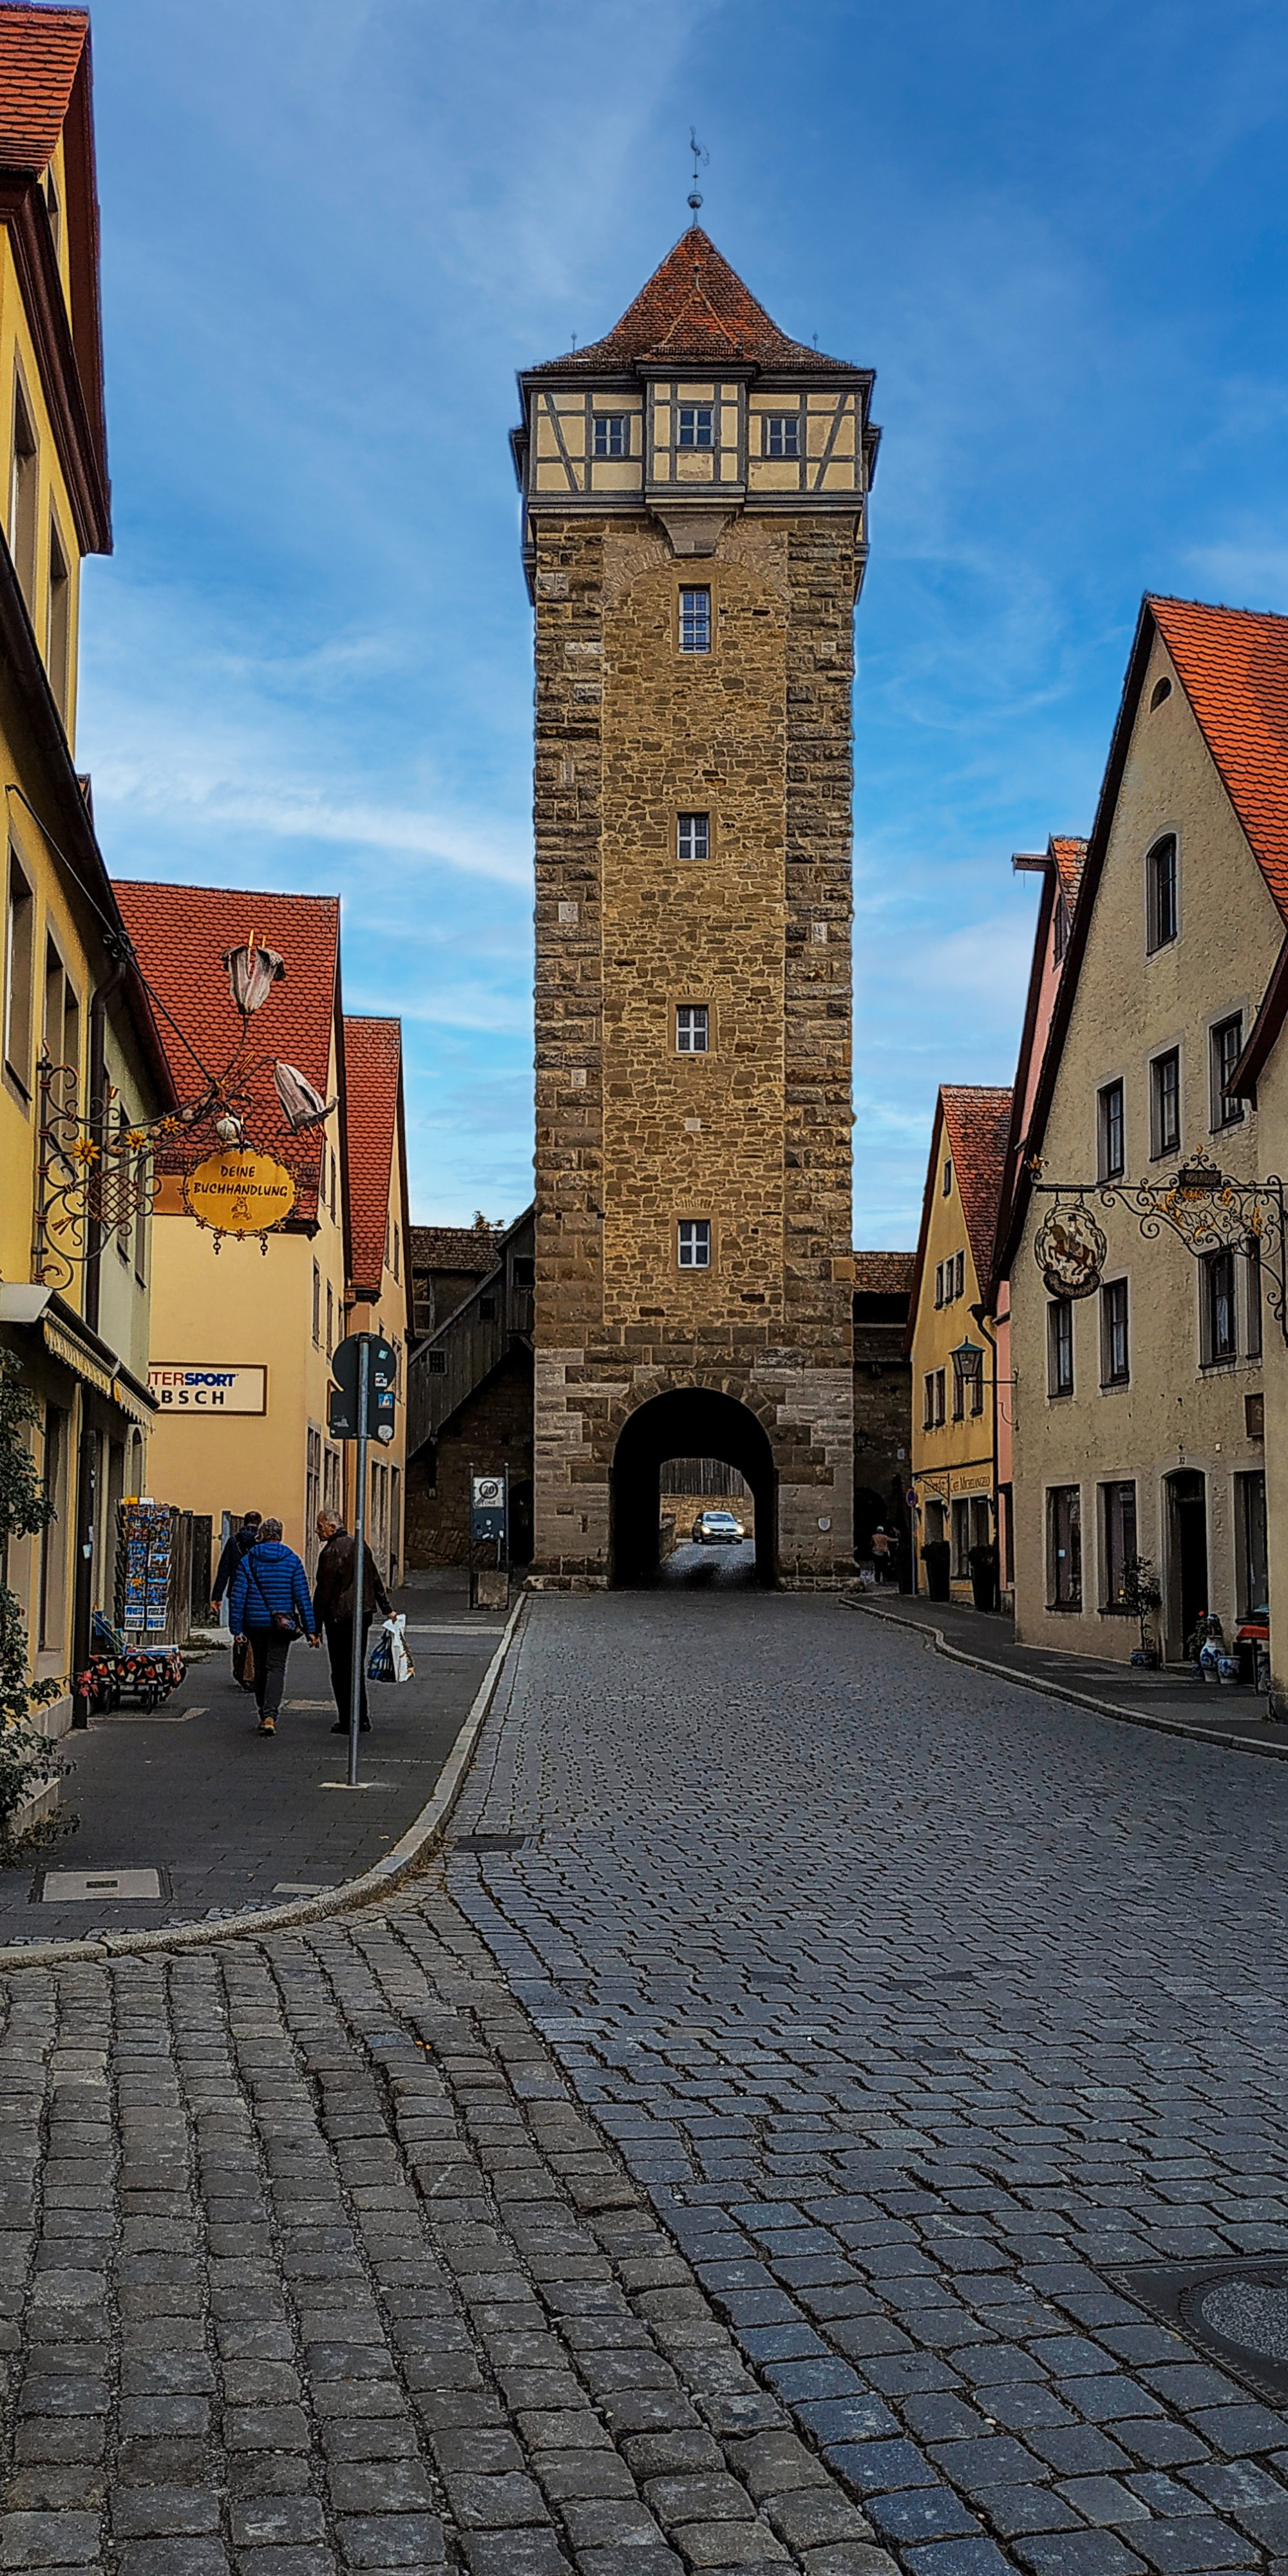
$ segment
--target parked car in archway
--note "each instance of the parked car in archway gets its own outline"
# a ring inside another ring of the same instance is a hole
[[[707,1509],[696,1515],[691,1534],[693,1541],[702,1544],[740,1543],[746,1534],[743,1525],[732,1512],[719,1509]]]

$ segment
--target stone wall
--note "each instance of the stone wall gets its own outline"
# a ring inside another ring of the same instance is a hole
[[[717,1388],[750,1408],[768,1431],[780,1483],[780,1570],[787,1581],[831,1580],[851,1564],[853,1389],[850,1362],[850,708],[856,522],[810,514],[733,520],[711,558],[679,563],[651,520],[542,519],[537,529],[537,1221],[536,1562],[545,1575],[595,1583],[609,1579],[610,1463],[620,1424],[639,1402],[673,1387]],[[711,585],[714,643],[710,656],[678,653],[678,588],[695,579]],[[681,1001],[707,1002],[711,1043],[705,1057],[675,1053],[675,1008]],[[683,1216],[710,1219],[711,1270],[680,1272],[675,1239]],[[677,858],[679,811],[710,813],[713,851],[705,865]]]
[[[497,1472],[508,1465],[512,1487],[531,1480],[533,1449],[533,1384],[530,1354],[517,1348],[456,1414],[435,1445],[407,1464],[405,1509],[405,1563],[410,1568],[464,1564],[468,1558],[469,1472]]]

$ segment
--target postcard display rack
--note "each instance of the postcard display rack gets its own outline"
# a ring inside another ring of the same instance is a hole
[[[117,1624],[130,1636],[157,1640],[166,1636],[170,1630],[174,1543],[174,1511],[170,1505],[128,1500],[120,1505],[120,1543],[117,1554]]]

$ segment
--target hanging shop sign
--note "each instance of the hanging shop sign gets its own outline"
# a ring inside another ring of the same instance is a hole
[[[206,1159],[183,1177],[183,1195],[188,1212],[216,1233],[259,1237],[280,1226],[290,1215],[296,1200],[296,1182],[287,1168],[275,1159],[249,1150],[234,1148]]]
[[[237,1415],[264,1415],[267,1409],[267,1371],[263,1365],[224,1365],[205,1363],[152,1364],[148,1372],[149,1389],[162,1412]]]

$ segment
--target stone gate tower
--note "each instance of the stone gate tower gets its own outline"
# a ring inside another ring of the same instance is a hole
[[[759,1572],[798,1585],[834,1578],[852,1551],[850,920],[852,614],[866,554],[865,501],[879,435],[868,420],[873,375],[785,337],[696,225],[685,234],[606,338],[521,375],[524,421],[514,435],[536,626],[536,1151],[535,1570],[549,1579],[595,1584],[644,1572],[657,1555],[658,1464],[669,1455],[720,1456],[743,1470],[755,1494]]]

